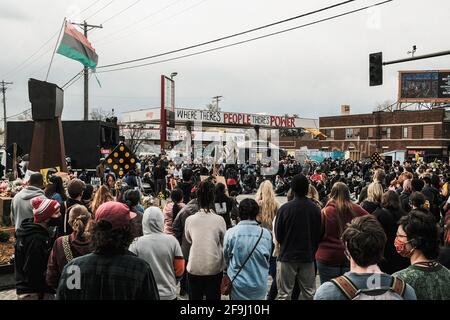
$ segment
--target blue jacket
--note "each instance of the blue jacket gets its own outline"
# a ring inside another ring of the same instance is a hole
[[[233,283],[230,298],[233,300],[264,300],[267,292],[267,282],[269,270],[269,260],[271,255],[272,239],[270,232],[263,228],[263,234],[261,239],[252,255]],[[227,274],[231,280],[233,280],[242,264],[243,264],[254,247],[261,233],[261,228],[256,221],[245,220],[238,223],[238,225],[228,230],[225,235],[224,242],[224,255],[227,268]]]

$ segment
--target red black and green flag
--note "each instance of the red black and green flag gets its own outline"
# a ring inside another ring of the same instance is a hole
[[[78,61],[82,63],[86,67],[93,69],[97,66],[98,57],[94,49],[91,44],[85,36],[80,32],[70,23],[66,21],[65,23],[64,34],[62,38],[61,42],[58,48],[57,53]]]

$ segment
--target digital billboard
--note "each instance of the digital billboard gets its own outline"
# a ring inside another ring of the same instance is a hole
[[[399,74],[399,102],[450,102],[450,70],[444,70],[438,71],[401,71]]]

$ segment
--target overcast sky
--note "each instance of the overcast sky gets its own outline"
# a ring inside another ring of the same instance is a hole
[[[448,31],[448,14],[450,10],[450,0],[397,0],[380,7],[238,46],[183,59],[130,70],[98,74],[102,89],[93,76],[90,82],[90,108],[115,109],[117,114],[126,111],[158,106],[160,102],[160,75],[176,72],[176,107],[204,108],[217,95],[224,96],[219,106],[225,111],[279,114],[296,113],[303,117],[315,117],[340,114],[340,104],[350,104],[352,113],[372,112],[377,103],[397,99],[397,76],[399,70],[450,69],[450,56],[388,66],[384,68],[384,86],[370,88],[368,84],[368,53],[382,51],[386,60],[405,58],[412,45],[417,45],[416,55],[449,50]],[[8,116],[29,109],[27,86],[28,77],[44,80],[57,37],[45,44],[59,29],[65,15],[74,22],[87,18],[91,24],[103,24],[103,28],[90,33],[89,38],[99,57],[99,66],[176,49],[294,16],[342,1],[306,0],[89,0],[33,0],[12,1],[0,0],[0,25],[3,33],[0,39],[0,80],[14,81],[7,93]],[[61,86],[82,68],[81,63],[56,54],[48,81]],[[81,119],[83,114],[83,83],[81,79],[65,91],[64,119]],[[338,8],[254,33],[255,36],[299,25],[381,1],[373,0],[361,0]],[[220,44],[249,39],[250,34]],[[122,14],[112,17],[129,6]]]

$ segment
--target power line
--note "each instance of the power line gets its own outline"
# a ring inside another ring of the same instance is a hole
[[[115,31],[115,32],[105,36],[97,41],[97,45],[98,44],[102,42],[106,39],[108,39],[112,36],[116,35],[118,30],[120,32],[129,29],[138,24],[159,13],[160,13],[183,0],[175,0],[164,7],[160,9],[155,12],[148,14],[150,15],[145,16],[141,19],[136,22],[130,24],[126,26],[120,28]],[[114,40],[115,41],[118,39]]]
[[[93,17],[106,8],[114,2],[116,0],[111,0],[110,2],[98,10],[94,13],[90,15],[90,16],[83,20],[87,20]]]
[[[81,71],[80,71],[76,74],[60,88],[64,89],[67,86],[77,77],[81,75],[84,70],[83,68]]]
[[[59,30],[55,33],[42,45],[31,55],[27,58],[21,63],[3,75],[6,76],[10,74],[15,71],[22,66],[32,58],[43,48],[48,44],[58,35],[59,31]],[[21,70],[20,68],[19,70]]]
[[[119,68],[101,71],[96,72],[98,73],[104,73],[117,71],[129,69],[137,68],[150,65],[158,64],[170,61],[178,60],[184,58],[198,55],[222,49],[254,41],[276,35],[284,33],[316,24],[335,19],[358,12],[366,10],[370,8],[376,7],[394,1],[392,0],[385,0],[387,1],[380,2],[373,5],[368,6],[353,10],[326,18],[314,21],[309,23],[294,27],[275,32],[260,36],[237,42],[230,44],[217,47],[197,52],[176,57],[148,63],[126,67]],[[165,54],[156,55],[154,56],[159,56],[168,54],[170,53],[163,53]]]
[[[284,23],[304,17],[335,8],[358,0],[348,0],[342,2],[319,9],[302,14],[289,18],[278,21],[258,27],[226,36],[218,38],[208,41],[186,47],[179,49],[170,51],[163,53],[145,57],[106,65],[97,67],[98,69],[126,64],[141,61],[158,57],[187,50],[221,41],[253,32]]]
[[[12,69],[3,75],[4,77],[10,74],[15,71],[17,72],[22,70],[25,68],[25,64],[37,54],[43,48],[51,42],[58,34],[59,33],[59,29],[42,45],[31,55],[22,62]],[[52,49],[50,48],[39,56],[38,58],[33,60],[31,63],[32,64],[38,60],[48,52]],[[82,13],[84,12],[93,6],[101,0],[96,0],[95,2],[84,9],[79,13]]]
[[[115,18],[132,7],[134,6],[142,0],[138,0],[128,6],[124,9],[120,11],[103,21],[103,22],[99,24],[102,25],[111,20]],[[91,35],[98,30],[99,29],[95,29],[91,31]]]
[[[64,88],[64,90],[66,90],[71,87],[71,86],[77,82],[83,77],[81,73],[76,79],[69,84],[67,84]]]
[[[156,23],[151,24],[138,29],[135,30],[137,31],[127,33],[113,40],[103,44],[102,47],[108,44],[115,42],[120,39],[127,38],[128,36],[137,34],[151,27],[158,25],[184,13],[198,6],[207,1],[208,0],[202,0],[192,5],[173,15],[156,22]]]
[[[103,24],[115,18],[121,14],[134,6],[142,0],[138,0],[136,1],[122,10],[110,17],[101,23],[102,24]]]
[[[97,0],[95,1],[90,5],[81,11],[80,14],[84,12],[89,9],[100,1],[102,0]]]
[[[28,109],[27,109],[19,113],[6,117],[7,120],[8,119],[15,118],[23,114],[25,114],[29,112],[30,110],[31,112],[31,108],[30,108]],[[5,118],[4,118],[0,119],[0,120],[4,120]]]

